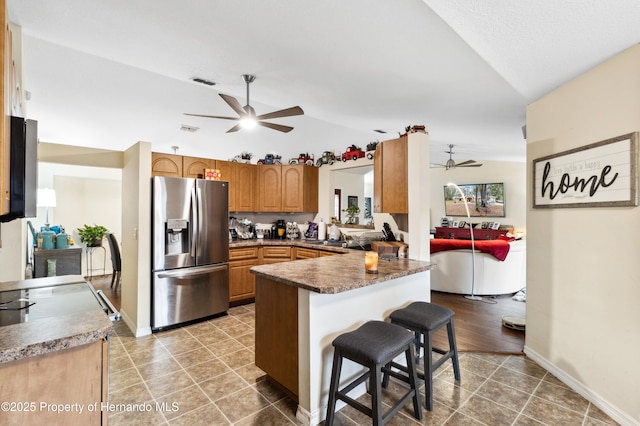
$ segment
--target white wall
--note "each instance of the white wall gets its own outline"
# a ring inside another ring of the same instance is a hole
[[[508,162],[482,161],[483,166],[470,168],[461,167],[448,170],[441,168],[430,168],[430,181],[431,195],[430,202],[432,227],[439,226],[440,220],[445,214],[444,207],[444,186],[451,182],[459,185],[481,183],[496,183],[503,182],[505,191],[505,217],[499,218],[493,218],[471,217],[473,223],[485,221],[496,221],[514,226],[514,231],[526,233],[526,164],[519,162]],[[525,144],[525,140],[515,141],[513,142]]]
[[[621,424],[640,424],[640,364],[639,360],[640,346],[640,289],[637,264],[640,257],[640,207],[618,207],[533,209],[531,197],[527,197],[527,327],[525,353],[541,363],[555,375],[592,401]],[[535,159],[640,130],[640,45],[636,45],[530,105],[527,110],[528,155],[527,188],[532,186],[531,162]]]
[[[121,170],[95,167],[88,167],[41,162],[38,171],[38,187],[54,189],[56,193],[56,207],[50,208],[49,215],[50,225],[63,225],[67,233],[73,237],[77,246],[84,246],[79,240],[77,229],[85,224],[92,225],[98,224],[105,226],[121,242],[121,221],[122,199]],[[96,249],[92,257],[93,275],[112,274],[111,256],[108,244],[106,240],[103,245],[104,249]],[[31,220],[37,231],[45,223],[46,209],[41,207],[37,210],[37,217]],[[83,252],[82,261],[82,273],[87,274],[87,255]]]

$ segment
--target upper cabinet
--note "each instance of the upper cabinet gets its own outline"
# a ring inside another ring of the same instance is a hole
[[[282,165],[282,212],[318,212],[318,181],[319,171],[317,167],[302,165]]]
[[[204,158],[192,157],[186,156],[182,156],[182,177],[195,178],[203,178],[204,174],[204,170],[208,168],[211,169],[216,168],[215,166],[216,160]]]
[[[2,49],[1,56],[3,62],[0,68],[0,80],[2,84],[0,110],[1,114],[0,125],[0,193],[1,198],[0,203],[0,215],[8,214],[10,211],[10,150],[9,123],[11,91],[10,81],[11,53],[11,35],[7,15],[5,0],[0,0],[0,15],[3,21],[3,30],[0,34],[0,49]]]
[[[281,180],[282,172],[282,166],[278,165],[260,165],[258,168],[258,195],[258,200],[257,211],[264,212],[282,212],[282,199],[281,195],[282,191],[282,184]]]
[[[152,176],[183,177],[182,166],[182,156],[169,154],[158,153],[152,152]]]
[[[373,209],[375,213],[408,213],[408,141],[407,137],[399,138],[385,141],[379,144],[374,155],[374,202]]]
[[[252,164],[238,162],[236,163],[232,163],[235,169],[234,192],[235,190],[235,205],[232,211],[243,212],[253,212],[257,211],[256,193],[257,181],[257,170],[259,166]]]
[[[229,182],[229,212],[318,212],[318,168],[313,166],[297,165],[261,165],[159,153],[152,153],[152,176],[161,176],[198,178],[202,177],[206,168],[219,170],[221,179]]]

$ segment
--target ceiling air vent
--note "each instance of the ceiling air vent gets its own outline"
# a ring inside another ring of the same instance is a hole
[[[216,83],[212,81],[197,77],[193,77],[191,80],[195,82],[210,86],[214,86]]]
[[[180,130],[188,132],[195,132],[199,130],[199,128],[194,126],[191,126],[183,124],[180,126]]]

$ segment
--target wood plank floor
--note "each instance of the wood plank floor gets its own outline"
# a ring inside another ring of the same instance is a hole
[[[512,330],[502,326],[502,316],[525,317],[526,303],[513,301],[510,295],[494,297],[484,297],[484,301],[470,301],[461,295],[438,292],[433,291],[431,295],[431,302],[450,307],[456,314],[454,321],[457,345],[460,352],[478,352],[489,353],[522,354],[524,346],[524,332]],[[91,282],[96,290],[101,289],[118,311],[121,305],[120,290],[114,292],[110,287],[111,275],[93,277]],[[434,344],[446,348],[448,344],[445,331],[440,329],[434,337]]]
[[[512,300],[512,295],[508,295],[493,297],[483,297],[483,301],[474,301],[466,299],[461,295],[431,291],[431,302],[449,307],[456,313],[454,320],[457,344],[459,352],[475,352],[513,354],[523,354],[525,332],[513,330],[503,326],[502,321],[503,316],[525,317],[526,303]],[[447,349],[446,327],[434,334],[434,344]]]

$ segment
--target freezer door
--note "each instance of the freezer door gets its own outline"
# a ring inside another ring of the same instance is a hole
[[[195,244],[195,212],[192,206],[195,199],[195,179],[160,177],[154,177],[152,183],[153,187],[152,210],[152,236],[153,264],[152,269],[156,271],[184,267],[195,266],[196,255]]]
[[[197,179],[196,182],[198,228],[196,265],[201,265],[214,264],[228,261],[229,250],[228,211],[228,182]]]
[[[157,331],[165,327],[203,318],[225,312],[229,306],[228,265],[226,263],[218,265],[180,269],[153,273],[152,302],[152,330]]]

